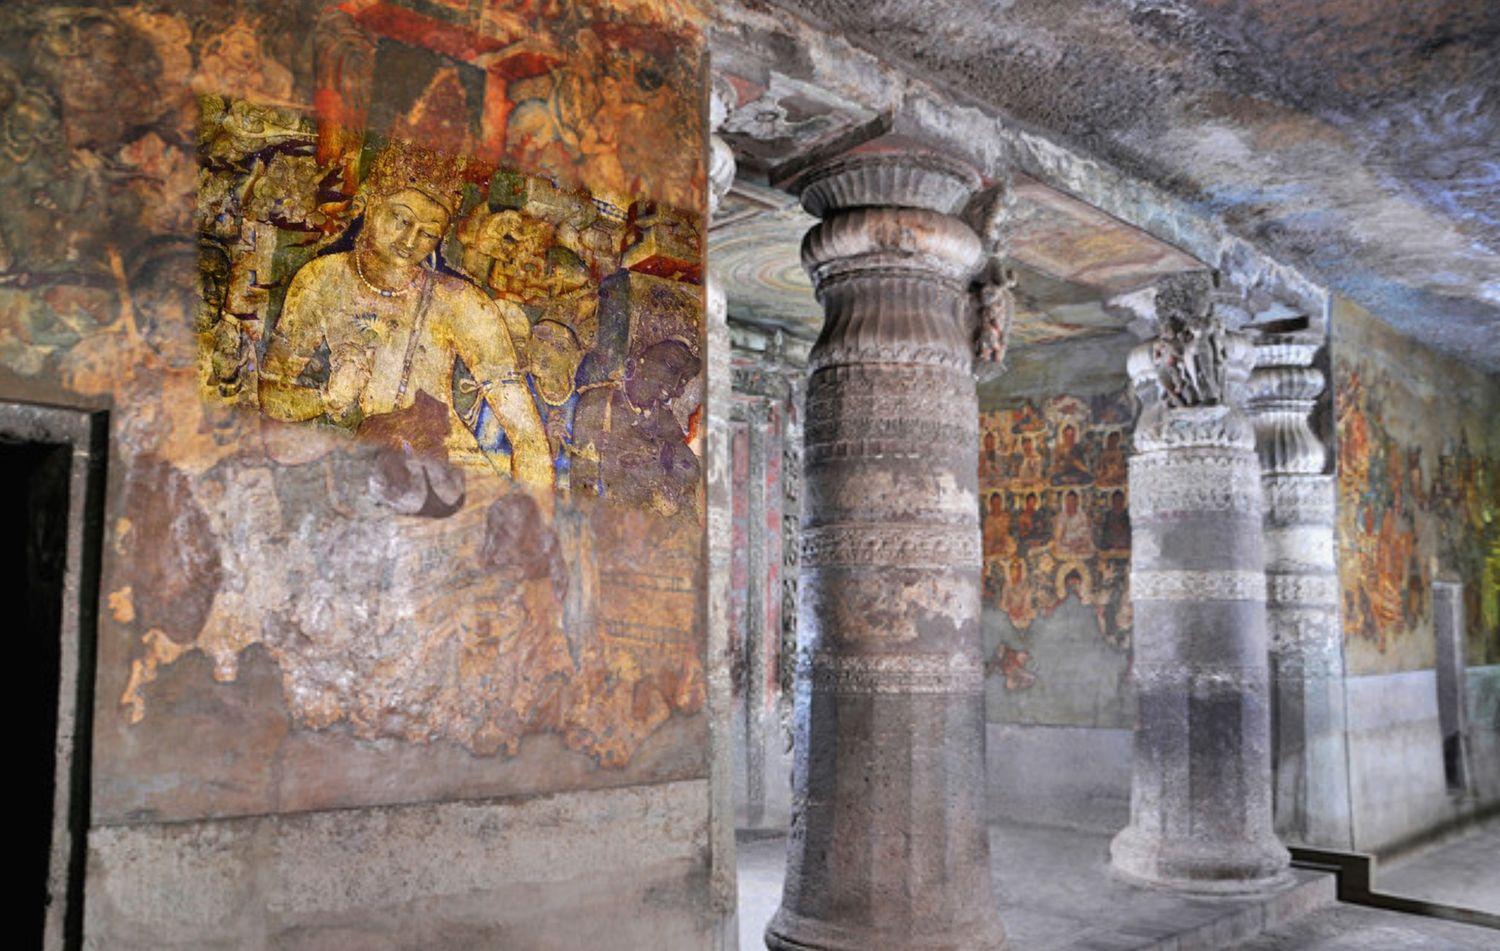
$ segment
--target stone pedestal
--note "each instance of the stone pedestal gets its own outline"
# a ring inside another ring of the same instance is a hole
[[[1240,892],[1264,889],[1285,882],[1289,856],[1272,832],[1264,562],[1261,538],[1261,486],[1253,432],[1241,409],[1249,367],[1249,343],[1219,326],[1201,294],[1168,287],[1158,293],[1159,337],[1131,354],[1131,375],[1146,404],[1137,427],[1129,475],[1132,533],[1131,589],[1135,616],[1133,674],[1139,702],[1134,743],[1130,824],[1111,842],[1113,868],[1131,878],[1193,891]]]
[[[1352,847],[1345,725],[1344,675],[1336,566],[1333,477],[1324,474],[1326,454],[1308,419],[1324,386],[1323,374],[1311,365],[1321,342],[1315,334],[1264,334],[1256,340],[1249,406],[1254,423],[1265,498],[1264,531],[1266,565],[1275,829],[1285,840],[1312,846],[1346,849]]]
[[[802,180],[802,205],[823,220],[804,241],[803,258],[825,310],[825,325],[811,356],[806,400],[804,509],[800,617],[803,640],[796,700],[795,793],[784,898],[765,935],[772,949],[979,949],[1000,947],[1004,940],[991,887],[984,809],[984,721],[980,627],[981,559],[977,496],[977,414],[968,305],[968,283],[982,260],[979,238],[955,216],[980,184],[971,170],[933,155],[878,153],[847,157],[815,169]]]

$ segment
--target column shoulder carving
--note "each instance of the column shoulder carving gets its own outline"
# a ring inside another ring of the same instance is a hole
[[[1254,448],[1254,431],[1242,413],[1254,350],[1247,336],[1228,330],[1214,310],[1207,276],[1194,273],[1166,279],[1159,286],[1156,299],[1158,337],[1134,349],[1127,360],[1129,373],[1144,407],[1136,429],[1135,446],[1141,452],[1192,447]]]

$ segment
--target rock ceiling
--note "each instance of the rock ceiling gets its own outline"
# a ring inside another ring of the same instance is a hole
[[[1021,340],[1087,332],[1100,321],[1120,323],[1101,302],[1127,284],[1184,264],[1156,235],[1217,268],[1254,258],[1245,270],[1343,292],[1409,335],[1490,370],[1500,368],[1500,5],[1486,0],[1441,0],[1418,4],[1374,0],[818,0],[722,2],[713,38],[714,68],[734,82],[739,100],[725,130],[748,182],[778,183],[812,159],[909,124],[943,132],[1043,181],[1018,180],[1021,214],[1015,246],[1029,318]],[[742,277],[730,281],[731,306],[777,319],[816,317],[797,268],[795,244],[806,224],[795,211],[743,190],[735,200],[760,209],[716,228],[712,245]],[[1088,209],[1059,192],[1068,191],[1143,228],[1087,228]],[[1010,143],[977,143],[980,117]]]

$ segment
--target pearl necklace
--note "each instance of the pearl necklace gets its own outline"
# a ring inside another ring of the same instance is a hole
[[[360,250],[356,247],[353,252],[354,263],[357,276],[362,283],[371,291],[384,298],[390,298],[402,296],[409,292],[421,275],[420,266],[407,285],[399,289],[391,290],[379,287],[372,283],[366,276],[362,267]]]

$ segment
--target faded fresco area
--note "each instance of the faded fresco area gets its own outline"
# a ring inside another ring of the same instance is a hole
[[[1126,393],[1025,399],[982,411],[979,482],[982,511],[985,629],[991,718],[1015,722],[1053,722],[1112,727],[1124,718],[1131,624],[1129,589],[1130,524],[1128,510],[1127,461],[1133,410]]]
[[[701,18],[691,7],[662,3],[306,2],[225,6],[163,2],[106,8],[6,4],[0,28],[0,396],[109,407],[112,417],[96,719],[95,810],[102,815],[192,816],[377,801],[445,786],[481,795],[702,774],[697,757],[639,750],[661,731],[703,730],[701,426]],[[327,765],[369,748],[395,771],[374,781]],[[479,771],[454,753],[519,760],[516,769]]]
[[[1436,659],[1430,584],[1435,580],[1461,581],[1464,586],[1467,664],[1500,664],[1500,427],[1492,415],[1500,397],[1500,381],[1413,345],[1352,304],[1341,302],[1335,321],[1334,372],[1338,454],[1338,533],[1346,657],[1351,673],[1382,673],[1431,667]]]

